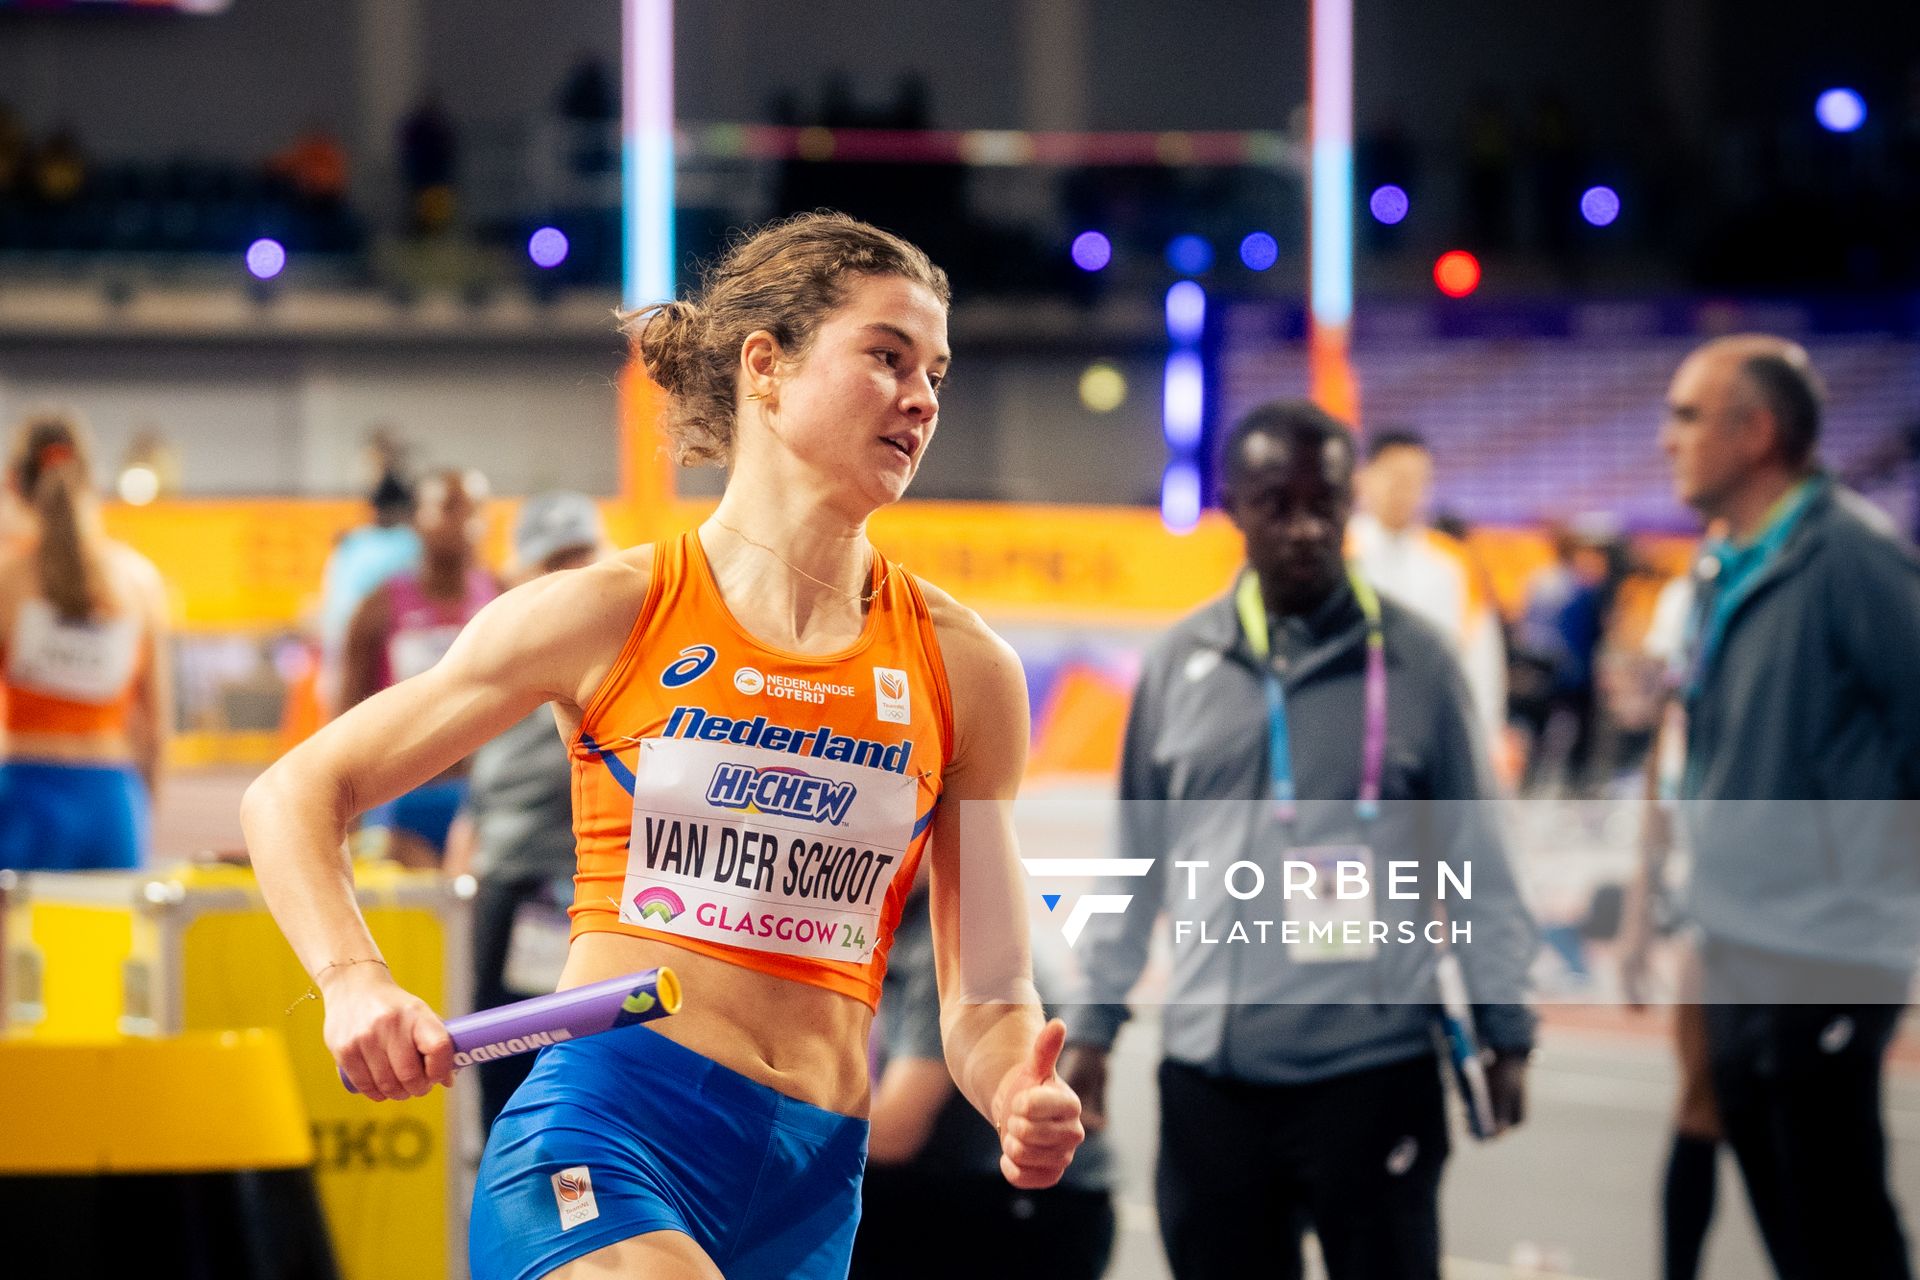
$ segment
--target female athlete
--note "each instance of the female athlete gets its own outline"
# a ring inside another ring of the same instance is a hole
[[[136,867],[148,858],[152,803],[168,736],[171,701],[166,594],[160,577],[148,560],[103,533],[91,485],[86,432],[73,416],[49,412],[28,417],[17,431],[6,472],[12,493],[28,510],[23,536],[0,548],[0,686],[4,686],[6,760],[0,764],[0,868],[62,870]]]
[[[731,477],[714,515],[688,534],[518,587],[482,610],[439,665],[362,703],[276,765],[248,790],[242,819],[270,908],[326,999],[325,1039],[356,1087],[374,1099],[419,1095],[451,1078],[451,1049],[441,1020],[389,974],[356,906],[340,840],[353,813],[417,786],[548,700],[571,751],[578,864],[565,988],[670,963],[688,994],[675,1018],[549,1047],[494,1127],[478,1175],[469,1255],[475,1277],[826,1278],[846,1275],[865,1155],[868,1033],[894,923],[928,842],[946,1057],[958,1086],[1001,1132],[1004,1175],[1023,1188],[1057,1182],[1082,1137],[1078,1100],[1053,1071],[1065,1027],[1043,1019],[1033,988],[1010,809],[1028,746],[1027,698],[1018,659],[972,612],[877,553],[865,535],[869,515],[903,496],[931,440],[947,362],[947,278],[913,245],[842,215],[811,213],[739,241],[709,274],[700,298],[647,307],[628,322],[638,353],[670,399],[666,425],[682,462],[723,462]]]

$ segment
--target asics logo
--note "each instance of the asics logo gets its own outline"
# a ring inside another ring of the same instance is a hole
[[[680,688],[698,679],[711,668],[717,657],[717,651],[713,646],[701,644],[688,647],[680,651],[680,656],[663,671],[659,682],[666,688]]]

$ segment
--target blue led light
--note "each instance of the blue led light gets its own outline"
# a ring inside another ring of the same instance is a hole
[[[1173,269],[1187,275],[1205,274],[1211,267],[1214,260],[1213,247],[1201,236],[1189,234],[1177,237],[1167,245],[1166,260]]]

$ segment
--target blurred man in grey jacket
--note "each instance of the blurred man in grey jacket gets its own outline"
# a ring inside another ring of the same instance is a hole
[[[1122,760],[1120,852],[1151,870],[1101,887],[1110,900],[1132,895],[1124,911],[1089,915],[1075,947],[1088,975],[1088,1004],[1071,1012],[1063,1074],[1081,1095],[1090,1127],[1104,1121],[1106,1061],[1159,914],[1167,915],[1174,948],[1164,1021],[1158,1206],[1164,1243],[1178,1279],[1299,1276],[1303,1226],[1317,1231],[1332,1280],[1439,1277],[1438,1182],[1448,1150],[1446,1112],[1433,1032],[1435,943],[1450,939],[1474,993],[1479,1037],[1495,1054],[1491,1075],[1496,1125],[1519,1123],[1534,1020],[1522,1002],[1536,931],[1517,894],[1496,822],[1494,791],[1466,684],[1446,640],[1425,622],[1377,595],[1343,563],[1342,537],[1351,507],[1355,449],[1348,429],[1310,403],[1264,405],[1234,427],[1223,454],[1224,506],[1245,539],[1248,567],[1235,591],[1184,620],[1152,650],[1134,700]],[[1357,898],[1336,892],[1342,874],[1371,891]]]
[[[1920,944],[1920,602],[1920,560],[1884,518],[1817,468],[1823,393],[1804,349],[1775,337],[1743,336],[1712,341],[1685,360],[1671,382],[1661,443],[1672,464],[1676,495],[1706,517],[1726,520],[1729,533],[1702,548],[1681,683],[1687,723],[1680,815],[1694,859],[1685,907],[1700,936],[1711,1072],[1726,1136],[1736,1151],[1768,1250],[1780,1276],[1908,1277],[1911,1271],[1897,1209],[1887,1188],[1880,1094],[1882,1062],[1902,1012]]]

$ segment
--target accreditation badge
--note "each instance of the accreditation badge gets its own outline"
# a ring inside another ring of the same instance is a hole
[[[674,935],[783,955],[864,963],[877,944],[887,891],[911,844],[918,790],[917,778],[881,769],[726,742],[658,738],[643,740],[635,780],[632,825],[619,919],[626,923]]]
[[[1353,844],[1291,848],[1286,855],[1288,861],[1313,867],[1312,898],[1294,891],[1285,898],[1287,924],[1283,935],[1289,956],[1297,963],[1330,963],[1372,960],[1378,948],[1371,926],[1378,917],[1374,878],[1375,860],[1370,846]]]

